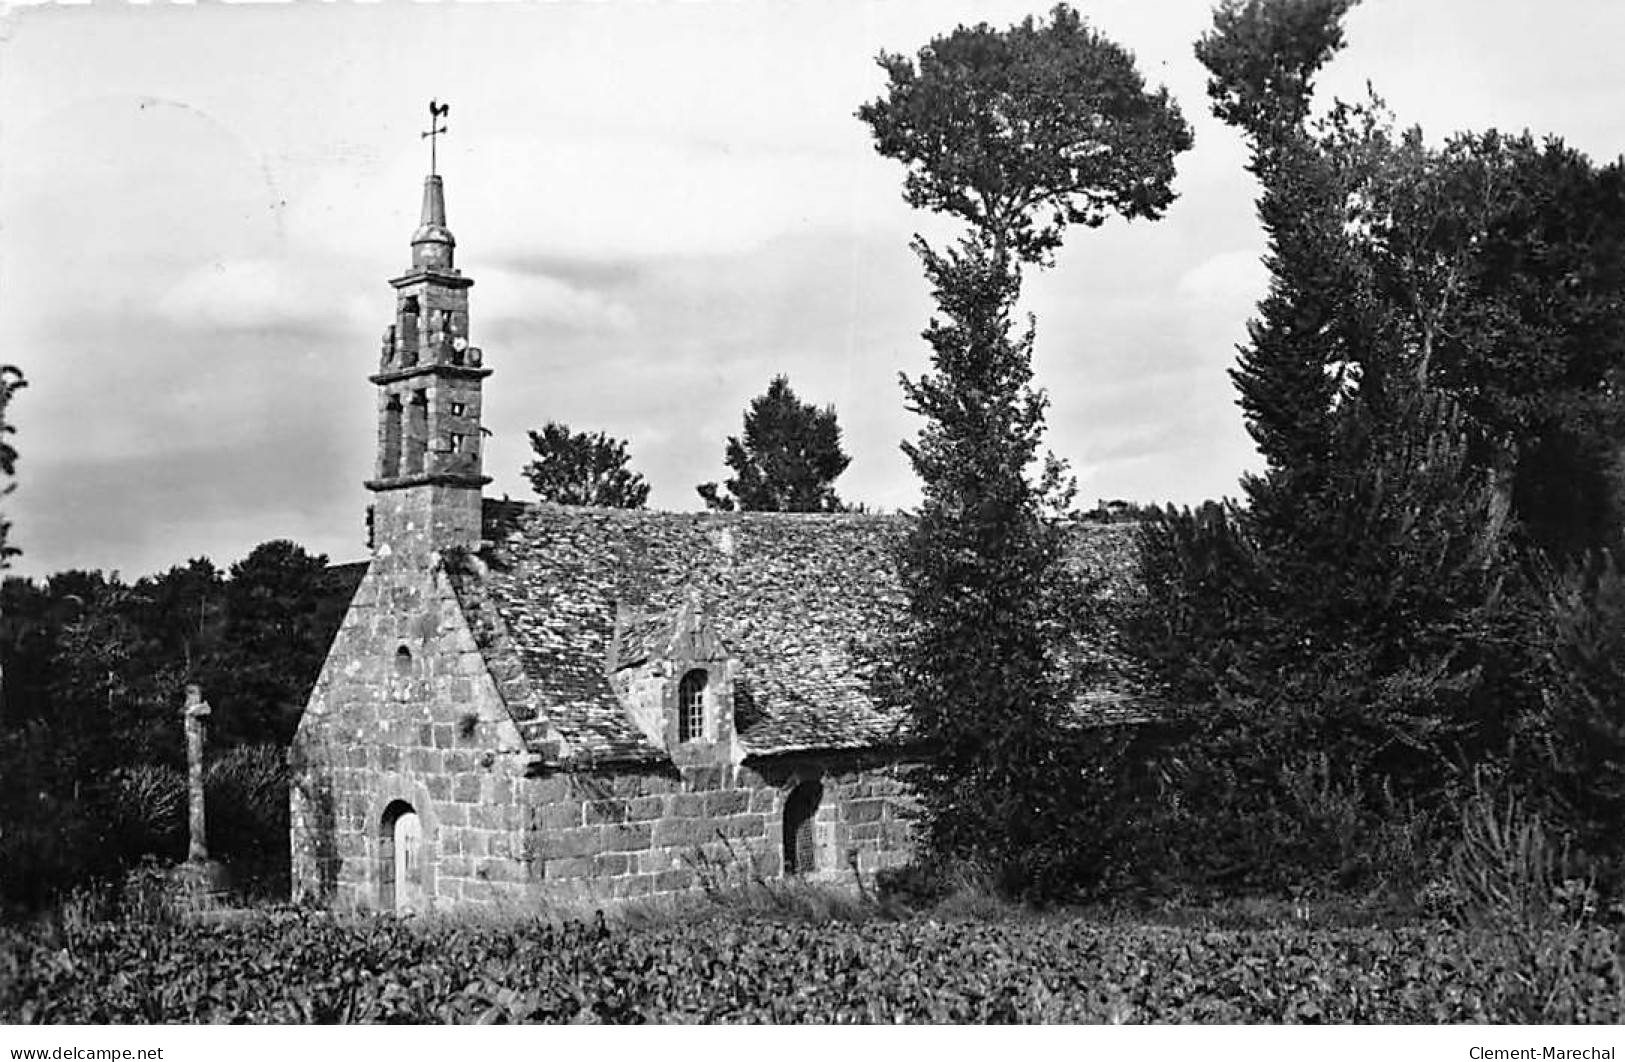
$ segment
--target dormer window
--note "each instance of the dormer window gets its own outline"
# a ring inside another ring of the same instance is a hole
[[[703,739],[705,732],[705,718],[704,701],[707,673],[700,668],[686,672],[679,684],[677,709],[678,713],[678,743],[686,743]]]

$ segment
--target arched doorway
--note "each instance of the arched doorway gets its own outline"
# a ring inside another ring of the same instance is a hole
[[[380,824],[379,849],[379,905],[382,910],[406,913],[424,909],[424,888],[421,844],[422,840],[421,820],[411,804],[397,799],[386,807]]]
[[[792,790],[785,802],[783,826],[783,866],[786,875],[804,875],[817,870],[817,849],[815,827],[815,819],[822,797],[822,783],[815,780],[801,782]]]

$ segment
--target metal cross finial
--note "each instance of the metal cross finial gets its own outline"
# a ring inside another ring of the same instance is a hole
[[[449,104],[442,104],[432,98],[429,107],[431,121],[429,130],[420,134],[420,138],[429,138],[431,142],[431,176],[437,174],[437,165],[436,150],[437,136],[448,132],[448,127],[440,124],[440,120],[449,114]]]

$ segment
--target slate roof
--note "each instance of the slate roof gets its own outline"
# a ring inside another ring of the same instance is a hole
[[[640,664],[660,657],[669,650],[679,614],[670,610],[640,617],[626,624],[620,634],[614,657],[617,669]]]
[[[485,546],[476,559],[448,559],[448,571],[497,683],[532,747],[567,764],[670,762],[668,755],[634,725],[609,681],[608,668],[618,609],[623,619],[614,653],[621,666],[660,651],[685,600],[695,598],[739,667],[735,693],[738,735],[748,755],[905,746],[910,740],[900,708],[876,703],[869,691],[882,640],[905,603],[890,557],[904,527],[900,518],[862,514],[676,513],[486,501]],[[1132,593],[1132,525],[1083,525],[1075,535],[1071,562],[1099,577],[1098,594],[1111,600]],[[1101,688],[1091,690],[1078,707],[1098,722],[1123,721],[1143,711],[1119,667]],[[1112,658],[1118,654],[1102,643],[1091,650]]]

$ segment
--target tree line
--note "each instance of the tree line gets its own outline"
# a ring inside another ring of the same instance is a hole
[[[0,706],[0,905],[32,906],[85,880],[111,875],[145,855],[174,859],[185,853],[185,747],[180,709],[186,684],[198,682],[210,703],[210,844],[245,876],[274,892],[286,879],[287,792],[283,755],[364,565],[334,566],[288,541],[262,544],[224,572],[205,558],[130,582],[98,571],[62,571],[40,582],[11,577],[0,583],[0,660],[4,666],[4,699]]]
[[[1177,787],[1206,808],[1181,824],[1191,871],[1260,883],[1428,879],[1476,822],[1513,808],[1565,858],[1547,871],[1618,891],[1625,816],[1625,685],[1609,651],[1622,643],[1621,585],[1612,552],[1620,542],[1625,399],[1625,165],[1597,165],[1556,138],[1468,131],[1431,147],[1416,128],[1401,128],[1378,96],[1313,111],[1314,76],[1343,44],[1343,19],[1356,0],[1232,0],[1217,7],[1213,29],[1197,44],[1214,113],[1247,140],[1271,280],[1231,377],[1265,470],[1242,481],[1242,500],[1161,515],[1144,532],[1147,602],[1138,630],[1143,655],[1178,700],[1197,706]]]
[[[1030,383],[1034,321],[1015,314],[1023,268],[1047,266],[1067,225],[1159,216],[1171,202],[1172,159],[1191,141],[1167,93],[1146,90],[1130,56],[1062,6],[1004,30],[962,26],[909,56],[881,55],[888,91],[859,110],[881,154],[905,164],[905,199],[964,222],[964,236],[945,249],[914,241],[938,308],[925,333],[934,372],[902,386],[926,425],[907,450],[925,490],[898,564],[910,602],[893,669],[918,726],[942,751],[920,774],[927,847],[938,867],[969,864],[1015,895],[1056,898],[1097,890],[1376,890],[1413,897],[1442,882],[1490,896],[1561,878],[1619,897],[1625,848],[1625,579],[1618,570],[1625,404],[1625,162],[1598,166],[1554,137],[1460,133],[1438,148],[1398,124],[1378,97],[1313,109],[1314,75],[1343,45],[1343,18],[1357,0],[1222,0],[1197,47],[1214,113],[1248,141],[1271,280],[1230,377],[1265,471],[1242,479],[1242,499],[1139,513],[1141,600],[1108,619],[1162,701],[1158,747],[1134,749],[1068,710],[1089,671],[1069,663],[1067,648],[1101,619],[1064,561],[1065,469],[1040,455],[1045,396]]]

